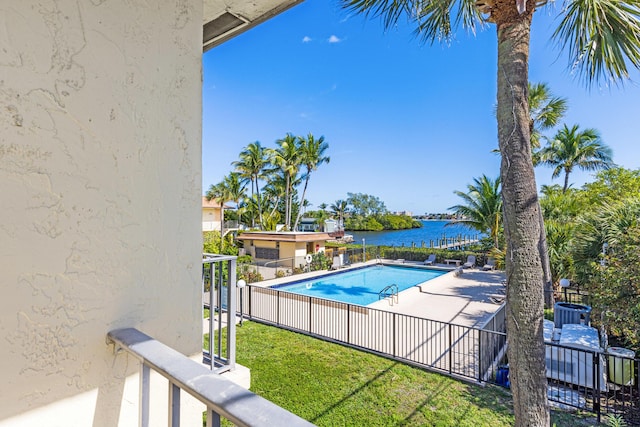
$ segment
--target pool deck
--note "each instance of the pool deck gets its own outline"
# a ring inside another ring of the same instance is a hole
[[[368,305],[372,308],[461,325],[478,327],[484,325],[489,318],[503,305],[492,301],[496,299],[504,298],[504,287],[502,283],[505,279],[504,271],[484,271],[477,269],[464,269],[460,275],[456,276],[453,266],[438,264],[435,268],[449,271],[449,273],[428,281],[424,284],[415,286],[399,293],[398,302],[391,302],[388,298]],[[323,271],[303,274],[265,281],[253,285],[268,287],[288,282],[302,280],[328,273]],[[422,264],[407,262],[403,264],[389,260],[383,260],[384,264],[393,265],[422,266]],[[375,265],[377,261],[370,261],[365,264],[359,263],[340,270],[344,271],[366,265]]]
[[[496,271],[483,271],[476,269],[465,269],[459,276],[455,276],[453,272],[434,279],[422,285],[415,286],[399,293],[398,302],[391,304],[391,300],[381,300],[368,306],[378,309],[467,326],[483,326],[502,304],[493,302],[492,298],[497,300],[504,298],[504,287],[502,283],[505,278],[504,272]]]

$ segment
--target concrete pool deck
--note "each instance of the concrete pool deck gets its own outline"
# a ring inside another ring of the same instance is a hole
[[[367,307],[466,326],[478,327],[484,325],[489,318],[500,308],[502,304],[492,302],[492,298],[504,298],[504,287],[502,283],[505,279],[504,271],[484,271],[477,269],[464,269],[459,276],[455,276],[453,267],[439,264],[434,268],[449,271],[449,273],[408,289],[399,293],[397,302],[393,302],[388,299],[382,300],[369,305]],[[327,274],[327,271],[300,274],[256,283],[252,285],[268,287],[289,282],[303,280]],[[408,262],[401,264],[392,260],[382,260],[385,265],[404,265],[408,267],[425,267],[421,264]],[[346,271],[350,269],[370,265],[376,265],[377,261],[370,261],[364,264],[358,263],[337,271]]]
[[[367,307],[450,323],[467,326],[482,326],[499,309],[502,304],[493,302],[492,298],[497,299],[504,298],[504,287],[505,273],[498,271],[485,271],[474,269],[465,269],[459,276],[455,276],[453,272],[428,281],[424,284],[412,287],[399,293],[398,302],[391,303],[389,299],[376,302]]]

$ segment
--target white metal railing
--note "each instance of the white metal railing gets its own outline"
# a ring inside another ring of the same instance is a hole
[[[203,307],[209,307],[209,348],[203,348],[203,360],[210,365],[212,369],[219,373],[235,369],[236,339],[235,311],[226,308],[236,306],[236,270],[237,256],[221,255],[204,253],[202,261],[203,265]],[[223,337],[222,328],[227,326],[226,345],[222,343]],[[209,284],[209,293],[205,291],[205,286]],[[213,321],[217,315],[217,322]],[[215,328],[217,324],[217,335]]]
[[[207,409],[207,427],[220,426],[221,418],[225,418],[238,426],[270,427],[275,426],[300,427],[314,425],[267,400],[243,388],[147,335],[133,328],[110,331],[107,337],[114,346],[114,352],[124,351],[141,361],[140,386],[140,426],[149,427],[150,389],[150,371],[153,370],[167,379],[169,384],[168,420],[171,427],[180,426],[180,392],[184,391],[203,403]]]

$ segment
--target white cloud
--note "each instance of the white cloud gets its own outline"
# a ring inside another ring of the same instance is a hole
[[[338,43],[342,41],[340,38],[334,35],[331,35],[328,40],[329,43]]]
[[[302,40],[303,43],[307,43],[312,41],[312,38],[308,36],[304,36]]]

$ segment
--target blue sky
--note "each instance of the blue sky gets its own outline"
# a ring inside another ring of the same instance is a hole
[[[232,170],[231,163],[248,143],[259,141],[266,147],[275,147],[275,141],[287,134],[325,136],[331,163],[322,166],[312,175],[307,195],[313,209],[323,202],[329,204],[346,197],[347,192],[378,196],[390,210],[408,210],[414,213],[441,212],[461,201],[453,191],[465,191],[468,184],[483,174],[494,178],[499,175],[499,156],[491,152],[497,145],[497,127],[494,113],[496,94],[496,33],[492,25],[473,36],[460,29],[451,45],[423,44],[402,21],[397,28],[385,32],[381,22],[349,14],[332,1],[308,0],[292,9],[206,53],[203,59],[203,192]],[[563,123],[598,129],[604,142],[613,149],[615,163],[630,169],[640,169],[640,87],[640,73],[634,71],[631,81],[620,87],[594,87],[590,90],[569,72],[567,59],[549,39],[555,25],[556,9],[542,9],[536,13],[532,30],[530,65],[530,82],[547,82],[555,94],[569,99],[569,109]],[[537,184],[562,183],[562,177],[552,181],[550,167],[537,167]],[[569,178],[576,188],[593,179],[591,173],[574,172]]]

